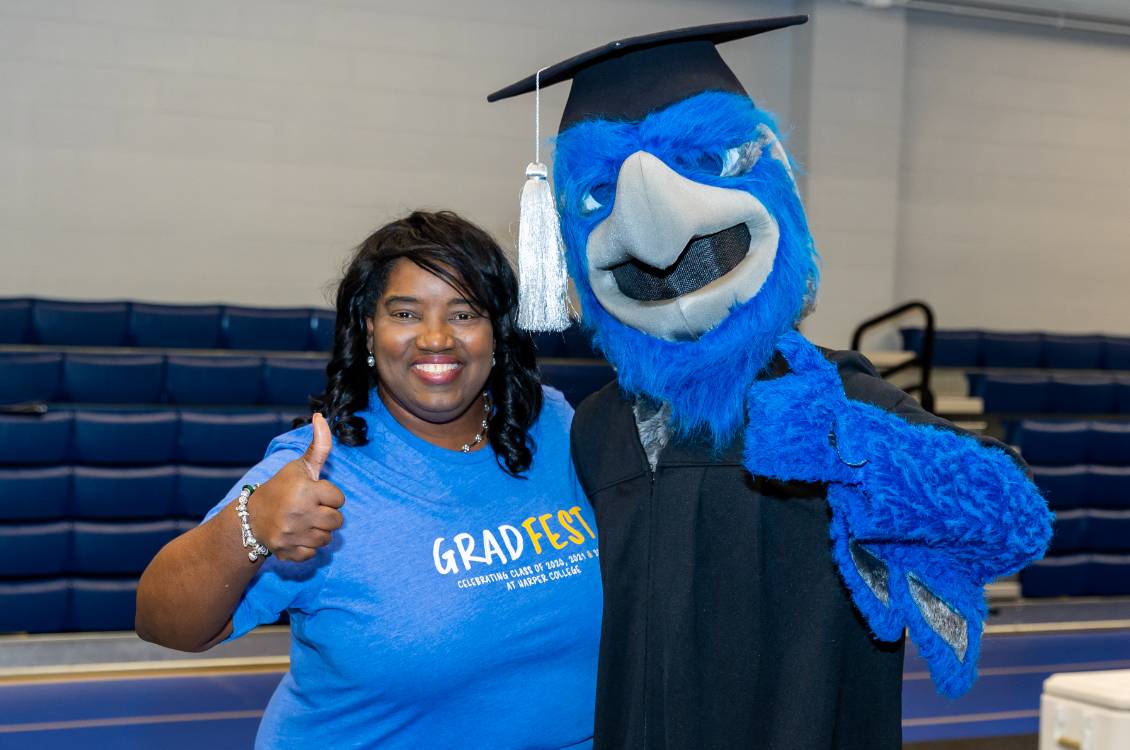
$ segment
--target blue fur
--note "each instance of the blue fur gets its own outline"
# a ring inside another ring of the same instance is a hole
[[[858,607],[880,639],[896,640],[905,627],[923,655],[940,692],[955,697],[967,691],[975,679],[985,608],[982,589],[991,580],[1016,571],[1043,554],[1051,535],[1051,516],[1042,497],[1017,463],[1004,451],[983,446],[973,438],[926,425],[913,425],[875,406],[846,399],[836,368],[796,332],[782,337],[781,348],[793,372],[788,376],[755,382],[748,392],[749,424],[745,434],[745,466],[753,473],[786,481],[828,482],[833,555]],[[968,650],[963,660],[928,626],[910,595],[906,576],[913,575],[960,614],[968,625]],[[890,604],[883,604],[859,576],[847,546],[855,539],[886,564],[890,573]],[[829,443],[829,430],[835,431],[839,456]]]
[[[697,156],[722,151],[755,138],[759,124],[776,130],[772,117],[743,96],[709,91],[677,103],[634,124],[596,120],[575,124],[557,139],[554,175],[568,258],[584,313],[584,325],[593,331],[595,343],[616,368],[621,389],[671,403],[674,425],[681,434],[704,433],[718,448],[736,437],[744,423],[744,388],[772,359],[776,338],[795,325],[819,281],[818,260],[802,206],[783,165],[764,155],[748,174],[726,179],[698,166]],[[735,308],[726,320],[694,342],[669,342],[619,323],[599,304],[588,282],[585,249],[590,232],[612,210],[612,200],[587,217],[580,209],[584,193],[600,185],[614,185],[623,160],[638,150],[647,150],[680,174],[703,183],[745,190],[761,201],[780,224],[780,238],[775,265],[759,294]]]

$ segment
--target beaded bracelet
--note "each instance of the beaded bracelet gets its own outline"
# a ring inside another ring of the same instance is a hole
[[[242,534],[242,545],[249,550],[248,555],[250,562],[254,563],[261,557],[266,558],[272,553],[255,538],[250,527],[248,505],[249,498],[259,486],[259,484],[253,485],[244,485],[238,497],[236,512],[240,519]]]

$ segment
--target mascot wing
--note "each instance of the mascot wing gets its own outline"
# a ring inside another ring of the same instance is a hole
[[[784,336],[781,347],[793,374],[755,383],[748,396],[749,419],[745,442],[745,465],[752,473],[781,480],[828,483],[833,555],[856,604],[879,639],[897,641],[905,628],[926,660],[939,692],[956,697],[968,690],[975,678],[985,611],[983,586],[995,578],[1012,573],[1043,553],[1051,536],[1050,517],[1046,504],[1019,464],[1003,449],[985,445],[973,437],[927,425],[915,425],[872,405],[847,399],[835,367],[813,346],[796,333]]]

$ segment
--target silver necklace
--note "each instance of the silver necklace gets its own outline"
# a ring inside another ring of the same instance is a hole
[[[482,420],[480,429],[471,442],[462,445],[461,450],[464,453],[469,453],[474,446],[478,446],[484,439],[488,426],[488,421],[491,409],[489,396],[485,390],[482,395],[483,397],[483,409],[484,415]]]

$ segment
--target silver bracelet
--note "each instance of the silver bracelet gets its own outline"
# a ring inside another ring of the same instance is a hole
[[[242,534],[242,545],[249,550],[248,555],[250,562],[254,563],[261,557],[266,558],[272,553],[255,538],[250,527],[248,505],[249,498],[259,486],[259,484],[253,485],[244,485],[238,497],[236,512],[240,519]]]

